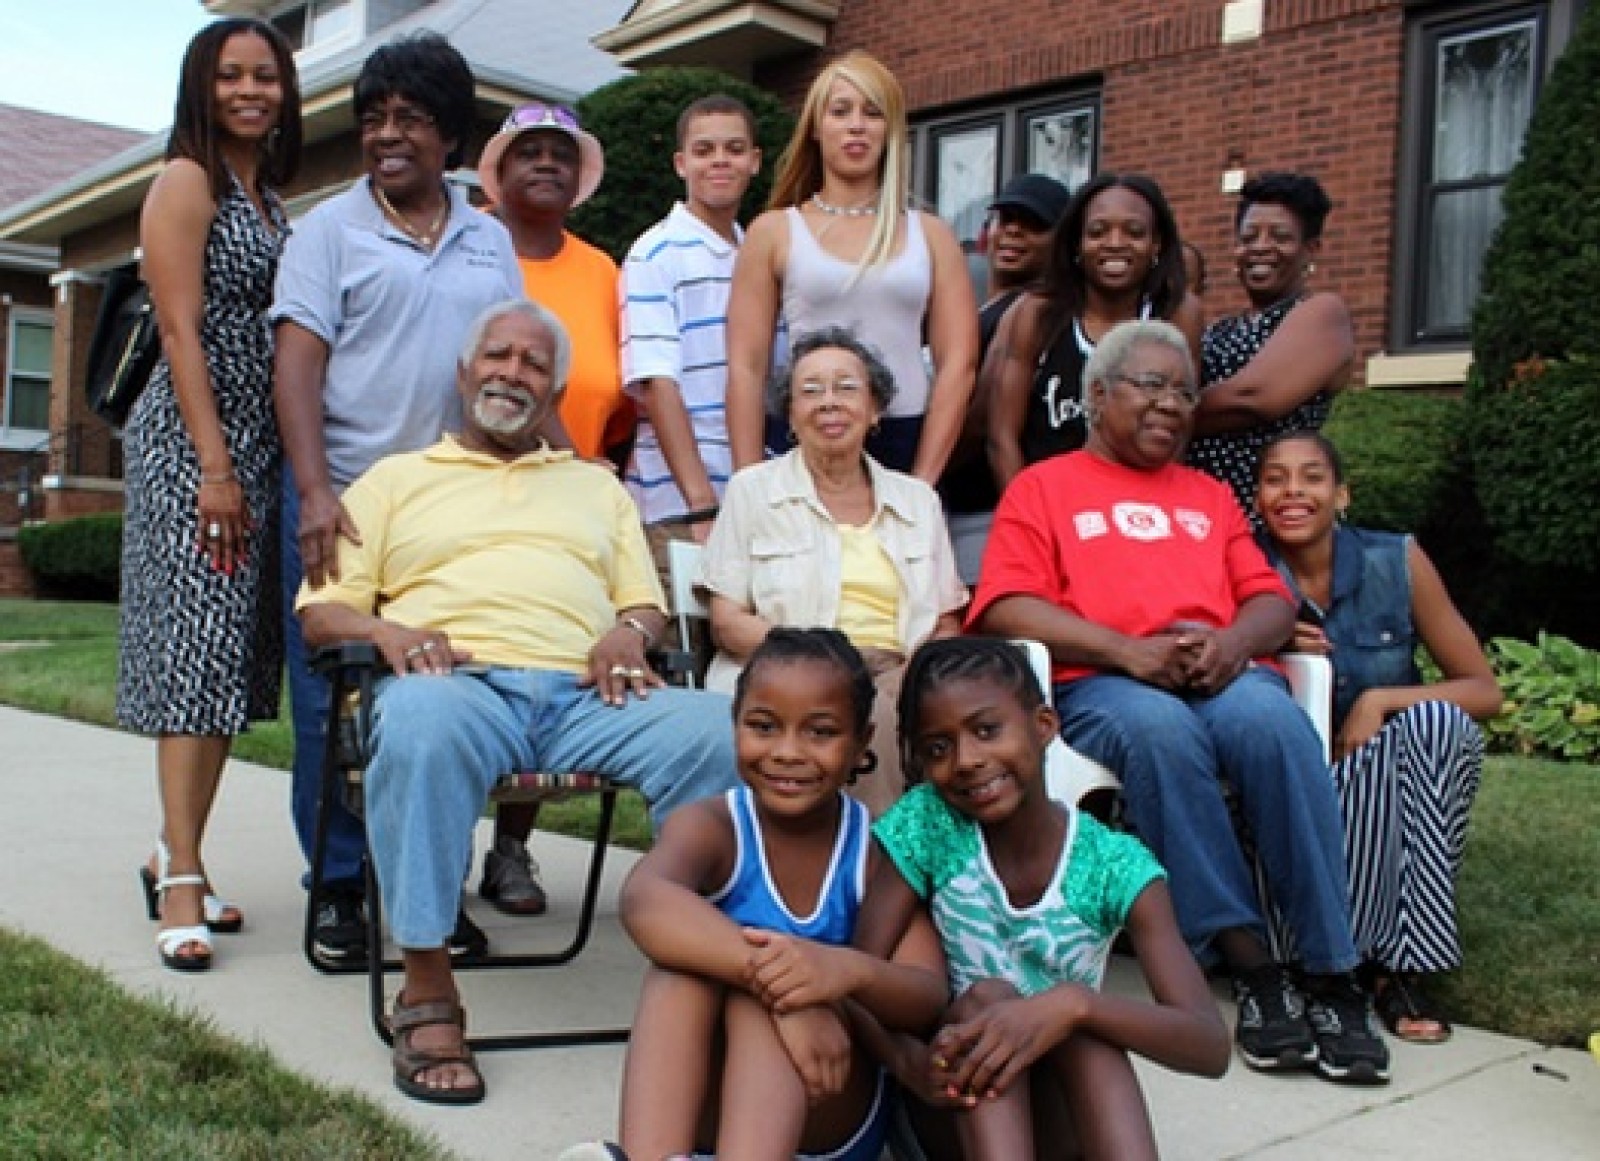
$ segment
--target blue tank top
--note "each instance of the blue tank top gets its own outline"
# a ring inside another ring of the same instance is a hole
[[[735,827],[736,845],[735,863],[727,883],[709,898],[724,913],[743,926],[789,934],[824,944],[843,945],[850,943],[865,887],[870,816],[864,804],[841,793],[841,822],[814,912],[808,916],[795,916],[779,893],[768,869],[760,828],[749,789],[741,786],[726,791],[727,806]]]

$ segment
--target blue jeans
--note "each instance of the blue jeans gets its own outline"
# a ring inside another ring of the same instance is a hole
[[[330,683],[310,669],[302,629],[293,607],[303,580],[298,531],[299,496],[289,473],[285,471],[281,531],[281,573],[284,597],[285,650],[294,738],[291,790],[291,810],[295,830],[308,865],[312,857],[330,706]],[[363,823],[337,796],[329,820],[323,864],[323,884],[336,889],[360,890],[366,838]]]
[[[442,947],[454,927],[463,881],[469,871],[474,826],[497,779],[513,770],[600,773],[645,795],[656,827],[677,806],[723,792],[736,783],[730,701],[724,694],[657,688],[646,699],[631,698],[621,707],[608,705],[570,673],[525,669],[490,669],[487,674],[411,675],[386,679],[378,689],[373,753],[364,786],[373,860],[397,944],[406,950]]]
[[[1067,743],[1121,774],[1128,823],[1166,868],[1179,927],[1198,959],[1214,958],[1209,945],[1218,932],[1242,927],[1265,937],[1265,923],[1222,791],[1224,780],[1235,789],[1276,902],[1294,936],[1305,969],[1315,973],[1343,972],[1359,962],[1353,943],[1339,806],[1314,727],[1290,697],[1286,682],[1271,669],[1252,667],[1214,697],[1179,696],[1122,676],[1096,675],[1055,687],[1055,699]]]

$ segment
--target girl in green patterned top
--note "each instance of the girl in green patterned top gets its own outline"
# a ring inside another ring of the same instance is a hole
[[[932,641],[917,652],[904,675],[899,725],[907,775],[921,779],[878,823],[874,833],[890,858],[880,862],[858,921],[856,946],[880,953],[894,946],[922,901],[930,907],[944,947],[955,1001],[925,1052],[922,1094],[951,1109],[967,1161],[1037,1157],[1029,1079],[1036,1063],[1055,1073],[1086,1157],[1156,1157],[1154,1133],[1128,1053],[1136,1052],[1170,1068],[1215,1077],[1227,1069],[1228,1036],[1205,980],[1178,932],[1161,867],[1134,837],[1109,831],[1088,815],[1046,797],[1043,756],[1059,725],[1020,649],[1001,640],[969,637]],[[1104,995],[1099,990],[1112,939],[1119,928],[1127,928],[1153,1000]]]

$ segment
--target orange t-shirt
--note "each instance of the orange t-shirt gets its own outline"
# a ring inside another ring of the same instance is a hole
[[[564,245],[555,257],[544,260],[519,258],[526,296],[553,312],[567,328],[573,350],[566,391],[559,412],[578,454],[591,459],[628,440],[636,421],[633,407],[622,391],[619,358],[618,268],[611,258],[600,250],[564,230]]]

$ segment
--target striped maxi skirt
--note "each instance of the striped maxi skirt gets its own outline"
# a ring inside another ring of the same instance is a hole
[[[1459,707],[1440,700],[1416,704],[1389,720],[1376,736],[1331,767],[1344,821],[1344,849],[1350,884],[1353,939],[1362,957],[1395,972],[1432,973],[1454,969],[1461,964],[1454,889],[1461,866],[1470,811],[1480,783],[1485,741],[1476,723]],[[1294,960],[1293,939],[1269,900],[1260,863],[1256,862],[1257,885],[1267,912],[1273,953],[1285,961]]]

